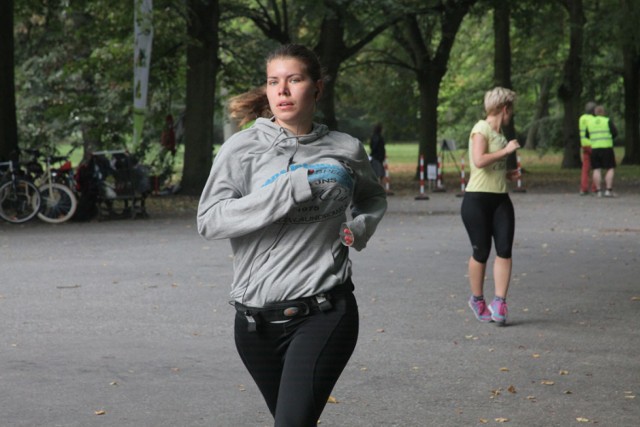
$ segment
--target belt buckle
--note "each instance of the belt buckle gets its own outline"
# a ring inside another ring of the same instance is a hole
[[[287,307],[283,309],[282,314],[286,317],[290,318],[295,317],[299,315],[304,315],[308,314],[310,310],[309,309],[308,305],[305,303],[301,303],[297,306],[295,305],[288,307]],[[302,305],[305,309],[301,311],[301,307],[299,305]]]

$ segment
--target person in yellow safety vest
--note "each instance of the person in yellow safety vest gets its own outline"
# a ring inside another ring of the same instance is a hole
[[[614,197],[613,189],[614,169],[616,166],[615,156],[613,148],[614,139],[618,133],[616,128],[611,119],[605,116],[605,111],[603,107],[599,105],[594,110],[595,116],[588,121],[586,134],[590,141],[592,150],[591,157],[591,163],[593,170],[593,181],[595,184],[598,196]],[[606,190],[602,193],[601,182],[602,178],[601,169],[607,169],[604,177]]]
[[[595,184],[591,179],[591,154],[592,150],[590,140],[586,135],[588,122],[594,117],[594,112],[596,105],[596,103],[590,100],[585,106],[585,113],[579,117],[579,130],[582,154],[582,166],[580,186],[580,195],[589,195],[590,192],[596,194],[596,188]],[[591,180],[591,187],[589,187],[590,182]]]

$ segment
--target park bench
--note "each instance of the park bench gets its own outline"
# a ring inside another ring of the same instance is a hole
[[[139,163],[125,150],[105,150],[92,153],[101,177],[101,183],[97,198],[98,220],[118,218],[144,218],[148,217],[146,210],[145,201],[151,190],[147,168]]]

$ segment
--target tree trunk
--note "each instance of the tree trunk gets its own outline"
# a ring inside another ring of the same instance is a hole
[[[335,89],[341,63],[348,57],[344,40],[344,28],[341,15],[338,13],[330,13],[325,16],[321,25],[319,41],[314,50],[318,56],[325,71],[324,93],[322,97],[318,102],[318,107],[322,114],[322,122],[332,130],[338,130],[338,122],[335,111]]]
[[[510,26],[510,8],[508,2],[496,2],[494,8],[494,17],[493,21],[494,33],[494,82],[496,86],[512,89],[511,74],[511,63]],[[505,125],[502,130],[508,141],[516,138],[515,121],[515,117],[512,117],[509,124]],[[517,168],[517,155],[514,153],[507,157],[507,169],[512,170]]]
[[[637,47],[634,43],[634,37],[628,34],[623,44],[623,65],[625,120],[625,154],[622,160],[621,164],[640,164],[640,53]],[[631,1],[622,1],[621,4],[624,15],[627,20],[625,29],[628,29],[629,33],[638,32],[636,28],[638,22],[635,18],[638,14],[639,7]]]
[[[419,154],[424,156],[424,161],[425,165],[432,164],[437,164],[437,129],[438,115],[437,111],[439,95],[440,84],[442,77],[434,76],[424,75],[418,80],[420,94],[419,99],[420,122],[419,123]]]
[[[636,53],[625,52],[624,57],[624,72],[625,126],[625,154],[621,164],[640,164],[640,107],[639,103],[640,99],[640,55]]]
[[[216,76],[218,69],[218,55],[219,38],[218,29],[220,14],[218,0],[188,0],[189,13],[188,32],[190,42],[187,48],[187,84],[184,139],[185,145],[184,166],[181,185],[181,191],[186,194],[195,195],[200,194],[208,177],[213,158],[213,135]]]
[[[525,147],[527,149],[533,149],[537,148],[537,135],[540,124],[540,120],[549,116],[549,104],[551,85],[551,78],[545,77],[540,86],[540,92],[538,97],[537,106],[532,122],[531,126],[528,132]]]
[[[414,61],[413,68],[416,74],[420,94],[419,153],[424,156],[425,164],[437,163],[437,144],[438,116],[437,109],[440,85],[446,72],[451,50],[462,21],[476,0],[467,0],[455,2],[447,2],[447,7],[443,8],[439,17],[440,23],[440,39],[434,55],[430,56],[428,47],[433,41],[429,39],[424,39],[416,16],[412,15],[405,18],[404,22],[408,43],[403,47]]]
[[[581,168],[580,143],[578,121],[581,113],[580,98],[582,87],[581,71],[582,63],[582,53],[585,19],[582,0],[566,0],[562,2],[569,14],[570,42],[569,54],[564,66],[563,81],[558,91],[558,96],[562,100],[564,109],[563,127],[564,150],[562,164],[562,168]]]
[[[14,45],[13,30],[13,0],[4,0],[0,2],[0,93],[3,93],[0,97],[0,160],[7,160],[17,155],[18,143],[16,110],[15,103]]]

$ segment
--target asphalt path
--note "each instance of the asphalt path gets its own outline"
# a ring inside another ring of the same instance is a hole
[[[513,425],[518,426],[640,426],[640,195],[631,191],[611,200],[560,193],[512,193],[516,216],[513,278],[509,296],[510,322],[506,327],[478,323],[466,305],[469,294],[465,267],[471,250],[459,216],[460,199],[452,192],[429,194],[429,200],[390,196],[390,208],[369,246],[363,252],[353,252],[354,279],[361,318],[359,341],[355,352],[332,394],[336,402],[328,404],[319,423],[324,427]],[[150,219],[52,225],[34,221],[22,225],[0,224],[0,426],[130,427],[256,427],[273,425],[267,408],[237,355],[232,336],[233,309],[227,302],[232,271],[229,241],[204,241],[196,232],[194,211],[170,214],[150,209]],[[490,267],[485,295],[493,297]]]

